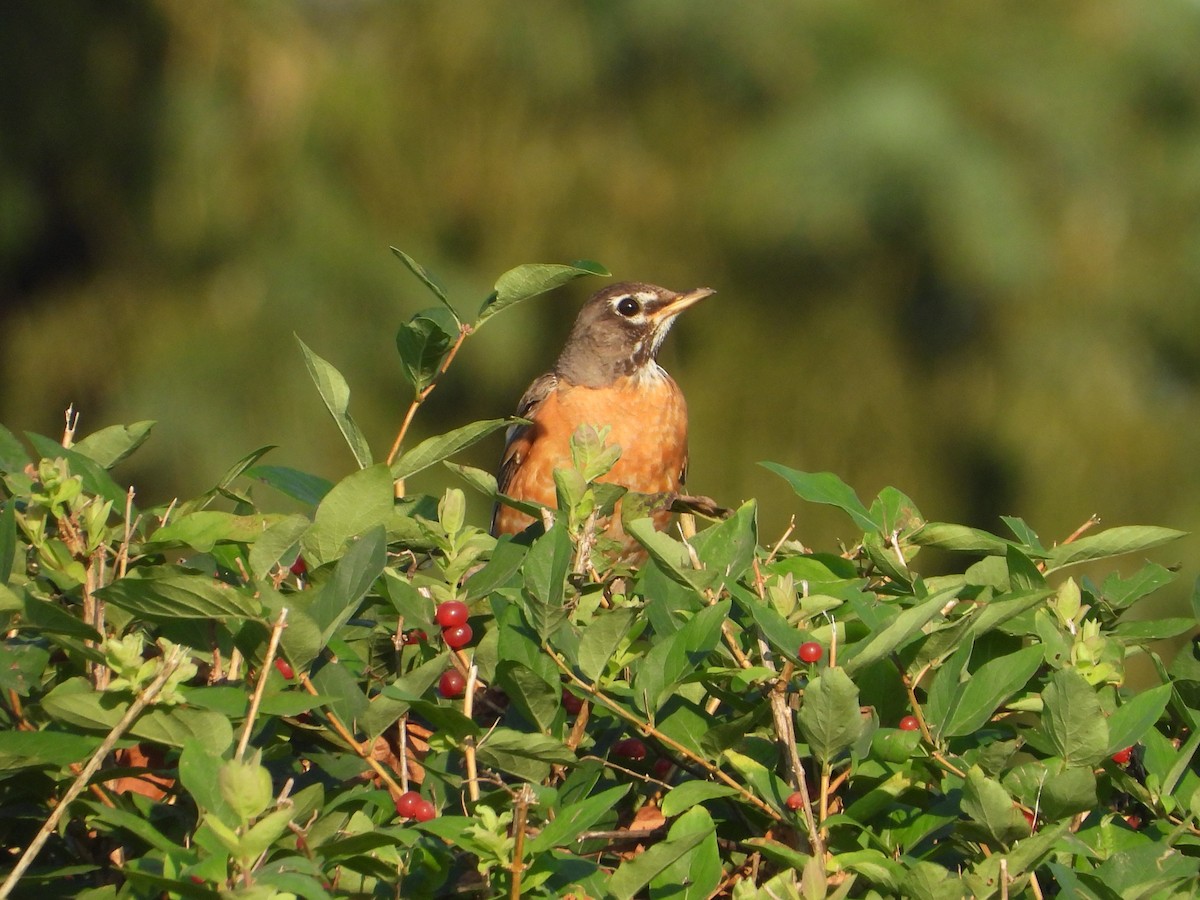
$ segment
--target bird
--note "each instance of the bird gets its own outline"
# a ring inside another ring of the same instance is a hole
[[[606,441],[620,447],[621,455],[610,471],[599,479],[642,494],[678,495],[685,481],[688,462],[688,417],[685,396],[675,381],[657,362],[658,351],[679,314],[716,292],[706,286],[681,293],[647,283],[622,281],[599,290],[585,302],[552,369],[534,380],[519,401],[516,415],[529,421],[509,428],[497,479],[498,493],[517,500],[532,501],[554,509],[557,501],[553,470],[572,466],[570,440],[582,424],[606,430]],[[491,532],[495,536],[520,533],[535,521],[532,516],[499,502],[494,509]],[[605,525],[606,534],[631,547],[634,543],[624,535],[618,510]],[[666,503],[651,515],[657,528],[664,529],[671,518]]]

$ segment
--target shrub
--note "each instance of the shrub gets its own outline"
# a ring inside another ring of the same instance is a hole
[[[73,442],[0,430],[0,606],[6,635],[0,651],[0,832],[13,866],[2,891],[66,890],[89,896],[493,896],[596,897],[1047,896],[1058,891],[1105,898],[1195,892],[1200,864],[1200,777],[1196,770],[1200,668],[1189,648],[1168,668],[1153,642],[1193,631],[1195,618],[1146,620],[1138,603],[1174,577],[1154,561],[1127,577],[1074,578],[1072,567],[1159,547],[1181,533],[1148,525],[1085,530],[1049,545],[1023,520],[1005,518],[1006,536],[924,519],[908,496],[887,487],[867,506],[838,477],[767,464],[803,501],[840,507],[863,535],[851,548],[815,553],[786,535],[762,542],[752,500],[684,537],[655,532],[647,518],[625,522],[649,558],[634,569],[613,568],[595,542],[596,523],[620,493],[598,481],[615,456],[594,430],[576,435],[577,470],[560,477],[560,503],[538,535],[497,540],[467,523],[465,493],[451,488],[440,499],[403,493],[404,481],[510,421],[475,422],[401,452],[408,425],[468,336],[500,310],[599,266],[524,266],[505,274],[469,325],[430,274],[396,251],[440,300],[401,327],[397,343],[414,398],[388,460],[377,464],[348,410],[349,389],[335,368],[302,344],[304,360],[359,466],[336,485],[249,454],[199,498],[145,509],[109,473],[150,435],[150,422],[104,429]],[[922,577],[913,560],[925,546],[961,555],[954,573]],[[269,513],[256,498],[264,485],[304,504],[307,513]],[[1148,659],[1153,685],[1135,692],[1125,684],[1129,658]],[[472,487],[494,500],[491,476],[454,465]]]

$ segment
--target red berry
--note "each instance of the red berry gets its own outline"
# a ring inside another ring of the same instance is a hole
[[[274,661],[274,666],[285,679],[290,680],[296,676],[293,668],[289,662],[283,658],[277,657]]]
[[[436,817],[437,812],[435,806],[429,801],[423,799],[419,801],[413,814],[413,818],[419,822],[426,822]]]
[[[297,556],[297,557],[290,567],[290,572],[297,577],[303,577],[307,572],[307,566],[303,556]]]
[[[427,632],[418,628],[407,633],[404,637],[403,644],[407,646],[415,645],[426,642],[428,638]]]
[[[410,790],[398,796],[395,800],[395,807],[398,815],[404,818],[413,818],[415,814],[418,804],[425,802],[418,792]]]
[[[189,876],[189,880],[194,884],[201,885],[205,883],[204,878],[194,874]]]
[[[1133,747],[1131,746],[1123,749],[1112,755],[1112,760],[1116,763],[1121,766],[1127,765],[1131,759]]]
[[[444,629],[442,633],[443,640],[447,646],[453,649],[458,649],[468,644],[472,640],[473,634],[470,624],[461,624]]]
[[[670,772],[673,766],[672,760],[660,756],[654,763],[652,770],[653,774],[659,778],[665,778]]]
[[[629,738],[617,742],[613,746],[612,751],[614,755],[635,761],[639,761],[644,760],[647,755],[647,750],[645,744],[640,740],[636,738]]]
[[[898,724],[899,729],[905,731],[915,731],[919,729],[919,721],[915,716],[909,715],[902,718]]]
[[[562,695],[562,706],[570,715],[577,715],[582,709],[584,701],[564,689]]]
[[[818,642],[807,642],[799,646],[798,655],[801,660],[807,663],[814,663],[821,659],[823,655],[823,648]]]
[[[795,811],[801,808],[804,803],[803,795],[797,791],[788,796],[785,803],[790,810]]]
[[[1126,822],[1129,827],[1135,830],[1140,829],[1142,824],[1142,820],[1140,816],[1136,814],[1131,814],[1125,817]]]
[[[466,681],[465,677],[455,669],[451,669],[444,672],[440,679],[438,689],[440,694],[444,697],[449,699],[458,697],[462,695],[465,687]]]
[[[435,612],[435,618],[438,624],[444,628],[461,625],[467,622],[469,615],[468,605],[460,601],[447,601],[438,605]]]

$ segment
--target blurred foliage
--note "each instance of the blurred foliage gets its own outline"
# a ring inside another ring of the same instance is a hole
[[[1200,86],[1200,7],[1184,1],[1044,4],[696,4],[670,0],[554,4],[325,2],[9,4],[0,45],[0,421],[52,433],[69,401],[82,408],[87,428],[153,417],[167,433],[125,477],[153,490],[194,494],[256,441],[281,443],[272,460],[334,477],[353,464],[310,389],[292,331],[348,374],[352,410],[378,455],[389,445],[407,400],[390,335],[428,296],[386,249],[395,243],[441,274],[455,297],[485,297],[490,275],[523,260],[599,259],[618,277],[719,289],[719,297],[685,318],[663,353],[693,405],[692,487],[727,503],[762,496],[765,531],[782,529],[785,505],[760,458],[839,473],[869,495],[889,482],[921,496],[930,515],[995,528],[997,515],[1018,511],[1045,535],[1063,537],[1088,516],[1193,527],[1200,514]],[[527,381],[549,365],[588,286],[572,287],[499,323],[467,353],[430,403],[414,439],[510,411]],[[820,544],[844,526],[832,516],[798,522],[801,539]],[[490,468],[499,437],[464,461]]]

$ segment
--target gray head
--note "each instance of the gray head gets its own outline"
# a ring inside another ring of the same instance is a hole
[[[672,324],[680,313],[715,292],[708,288],[699,288],[686,293],[678,293],[655,285],[633,282],[622,282],[607,287],[594,294],[582,307],[555,368],[556,373],[572,383],[592,387],[605,385],[620,377],[632,375],[654,363],[656,355]]]

